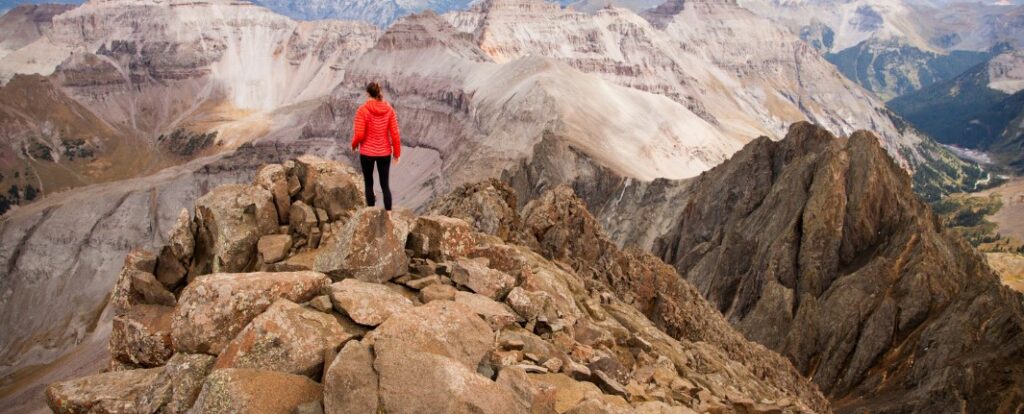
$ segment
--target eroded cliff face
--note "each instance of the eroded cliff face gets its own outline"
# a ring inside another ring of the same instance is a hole
[[[756,140],[729,161],[689,182],[627,185],[619,189],[626,204],[647,205],[636,210],[608,201],[592,204],[617,241],[648,249],[674,266],[747,337],[782,353],[836,402],[840,411],[865,409],[876,412],[941,411],[962,407],[970,412],[1012,412],[1024,397],[1019,392],[1024,376],[1019,360],[1024,350],[1024,319],[1020,295],[1005,288],[980,256],[962,239],[945,231],[927,207],[913,195],[909,178],[883,151],[872,134],[860,132],[847,139],[835,137],[819,127],[797,123],[784,141]]]

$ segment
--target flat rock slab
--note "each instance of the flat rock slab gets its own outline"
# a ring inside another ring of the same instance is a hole
[[[373,332],[374,348],[379,357],[383,351],[404,352],[408,351],[433,353],[447,357],[475,371],[487,352],[492,349],[494,340],[492,329],[466,305],[448,301],[435,301],[395,315],[382,324]]]
[[[493,300],[483,295],[460,291],[456,293],[454,299],[456,303],[460,303],[467,306],[486,321],[491,328],[496,331],[508,326],[516,323],[519,318],[507,305]]]
[[[219,369],[208,376],[197,399],[192,412],[208,414],[290,414],[300,405],[320,400],[322,393],[321,385],[306,377],[278,372],[248,369]]]
[[[471,259],[460,258],[453,264],[451,278],[456,283],[484,296],[497,300],[502,300],[514,286],[516,282],[515,278],[503,272],[489,268],[480,261]]]
[[[348,341],[326,372],[324,380],[324,409],[326,414],[367,413],[378,413],[378,376],[373,367],[374,356],[371,348],[359,341]]]
[[[172,338],[175,349],[179,352],[219,354],[224,348],[251,320],[264,311],[277,299],[286,299],[295,302],[305,302],[325,292],[329,285],[330,279],[321,273],[306,272],[229,274],[216,274],[199,277],[185,288],[179,299],[172,324]]]
[[[290,235],[284,234],[278,234],[276,235],[269,235],[261,237],[258,243],[257,247],[264,264],[269,264],[278,262],[286,258],[292,246],[292,239]]]
[[[324,361],[324,350],[337,348],[354,335],[345,331],[336,316],[328,314],[296,304],[285,299],[279,299],[264,312],[252,320],[226,347],[220,354],[214,369],[229,368],[249,368],[276,371],[309,376],[321,371]]]
[[[49,386],[46,391],[47,404],[54,413],[62,414],[67,413],[132,413],[141,411],[136,402],[139,396],[146,392],[150,384],[160,375],[164,368],[160,368],[129,370],[99,374],[64,382],[56,383]]]
[[[407,298],[384,285],[359,281],[354,279],[346,279],[331,285],[330,296],[335,308],[348,316],[357,323],[368,326],[378,326],[393,315],[413,308],[414,304]]]
[[[389,348],[385,351],[379,352],[373,366],[380,376],[379,391],[383,412],[396,414],[431,413],[523,413],[531,411],[528,402],[520,400],[510,387],[499,384],[450,358],[434,353],[405,348],[399,349]]]

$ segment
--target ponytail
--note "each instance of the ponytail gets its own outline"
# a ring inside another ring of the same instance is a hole
[[[381,90],[381,86],[376,82],[370,82],[366,88],[366,92],[373,98],[378,100],[382,100],[383,96]]]

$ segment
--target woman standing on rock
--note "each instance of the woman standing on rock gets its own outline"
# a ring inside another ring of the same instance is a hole
[[[366,90],[369,98],[356,112],[354,123],[354,134],[351,146],[353,150],[359,149],[361,167],[364,179],[366,201],[368,206],[375,206],[375,197],[373,189],[373,174],[375,165],[377,168],[384,200],[384,206],[387,211],[392,211],[392,200],[389,184],[389,173],[391,161],[398,166],[401,152],[400,132],[395,111],[383,98],[380,85],[376,82],[372,82],[367,85]]]

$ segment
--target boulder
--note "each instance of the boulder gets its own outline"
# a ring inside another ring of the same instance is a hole
[[[407,273],[409,264],[409,259],[390,219],[385,211],[373,208],[366,208],[357,212],[355,216],[346,223],[344,227],[321,247],[314,263],[314,269],[327,274],[336,280],[355,278],[363,281],[381,283],[385,282]]]
[[[383,323],[373,332],[374,348],[378,356],[390,350],[397,352],[413,351],[434,353],[451,359],[474,371],[485,355],[494,346],[493,330],[466,305],[448,301],[435,301],[395,315]]]
[[[444,261],[459,257],[467,256],[474,248],[476,241],[470,225],[464,221],[457,219],[441,216],[422,216],[417,219],[416,224],[409,235],[407,245],[417,257],[425,257],[435,261]]]
[[[264,312],[252,320],[224,349],[217,358],[215,369],[230,368],[249,368],[276,371],[309,376],[317,374],[324,367],[324,349],[336,349],[354,336],[350,333],[345,331],[334,316],[301,306],[285,299],[279,299]]]
[[[456,293],[459,291],[450,285],[440,284],[434,284],[424,287],[420,292],[420,302],[427,303],[438,300],[447,300],[449,301],[454,300]]]
[[[326,211],[332,222],[350,216],[354,211],[365,206],[363,183],[358,173],[349,166],[337,162],[329,161],[308,155],[299,157],[296,161],[297,175],[302,185],[301,197],[303,201]]]
[[[492,330],[498,331],[505,327],[516,323],[519,318],[507,305],[495,301],[485,296],[477,294],[465,292],[457,292],[454,299],[456,303],[464,304],[488,323]]]
[[[152,274],[156,266],[156,257],[150,252],[143,250],[133,250],[126,255],[123,266],[119,274],[111,296],[111,305],[115,315],[122,315],[128,313],[134,304],[142,303],[142,295],[137,292],[133,286],[133,279],[136,274],[141,273],[147,273]]]
[[[413,302],[402,295],[387,287],[380,284],[364,282],[353,279],[346,279],[331,285],[330,299],[337,310],[348,316],[357,323],[368,326],[377,326],[384,322],[393,315],[398,314],[413,307]]]
[[[290,217],[289,225],[291,233],[298,235],[304,238],[308,239],[312,233],[314,229],[318,229],[318,220],[312,207],[300,200],[293,202],[290,208],[289,219]]]
[[[498,384],[468,367],[438,353],[417,351],[409,348],[388,348],[383,351],[378,350],[374,366],[379,375],[379,392],[382,411],[392,414],[417,413],[520,413],[529,412],[529,408],[510,387]]]
[[[257,185],[271,193],[273,197],[279,223],[289,223],[289,211],[291,203],[289,192],[287,175],[284,167],[278,164],[271,164],[264,166],[257,171],[254,181]]]
[[[502,300],[515,285],[515,278],[503,272],[489,268],[478,260],[458,258],[452,267],[451,273],[451,277],[454,282],[484,296],[497,300]]]
[[[104,373],[53,384],[47,388],[45,394],[49,408],[55,413],[61,414],[98,413],[125,414],[142,412],[136,401],[163,371],[163,367],[148,369],[138,369]]]
[[[168,234],[168,242],[161,250],[155,271],[156,278],[169,289],[175,288],[187,276],[188,268],[191,263],[195,246],[195,233],[194,224],[187,209],[182,209],[174,226]]]
[[[169,306],[173,307],[176,303],[176,298],[163,284],[159,282],[153,274],[139,271],[131,273],[131,288],[139,296],[139,303],[148,304]]]
[[[204,274],[223,272],[242,272],[252,269],[256,263],[256,245],[261,235],[274,233],[278,227],[277,211],[270,192],[258,186],[248,185],[225,185],[217,188],[197,200],[195,212],[196,234],[195,257],[189,275],[193,277]]]
[[[292,239],[290,235],[284,234],[270,235],[261,237],[258,243],[257,248],[263,263],[268,264],[276,263],[286,258],[292,247]]]
[[[542,291],[531,292],[519,287],[515,287],[510,291],[505,300],[514,311],[524,318],[529,320],[533,320],[545,314],[551,299],[550,295]]]
[[[214,371],[206,378],[192,411],[205,414],[229,413],[234,414],[290,414],[300,405],[320,400],[322,393],[321,386],[307,377],[279,372],[248,369],[222,369]]]
[[[138,304],[134,306],[128,313],[114,317],[108,346],[111,357],[123,362],[145,367],[164,365],[173,353],[171,337],[172,318],[175,308],[168,306]]]
[[[373,366],[374,355],[370,347],[358,341],[348,341],[326,372],[324,380],[324,408],[326,414],[367,413],[378,413],[378,376]]]
[[[307,272],[232,274],[216,274],[199,277],[182,291],[172,324],[172,338],[176,351],[181,352],[219,354],[226,344],[232,339],[255,317],[264,311],[275,301],[282,298],[295,302],[305,302],[324,293],[329,285],[329,279],[321,273]]]
[[[190,409],[198,396],[206,376],[211,372],[215,357],[203,354],[193,354],[177,353],[169,360],[163,370],[136,400],[140,412],[149,413],[184,414]]]

